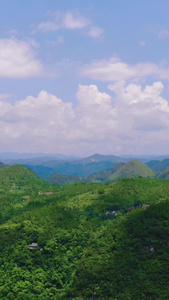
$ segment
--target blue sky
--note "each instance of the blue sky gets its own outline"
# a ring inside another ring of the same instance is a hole
[[[16,0],[0,0],[0,124],[1,152],[9,151],[14,152],[35,152],[73,154],[83,156],[92,154],[96,152],[104,154],[169,154],[169,44],[169,22],[168,17],[169,5],[168,1],[150,0],[135,1],[129,0],[88,0],[84,1],[70,0],[32,0],[28,1]]]

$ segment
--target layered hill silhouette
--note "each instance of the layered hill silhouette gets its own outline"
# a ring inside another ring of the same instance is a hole
[[[162,160],[158,160],[163,157],[149,156],[156,159],[147,162],[147,157],[139,157],[141,158],[136,160],[141,163],[136,163],[132,164],[136,159],[132,160],[128,157],[121,157],[113,155],[102,155],[97,153],[91,156],[84,158],[70,156],[72,157],[65,157],[61,155],[51,155],[51,156],[40,154],[35,155],[31,154],[26,159],[26,154],[22,155],[20,159],[18,154],[10,157],[2,163],[0,163],[0,169],[8,166],[4,163],[7,162],[10,164],[18,164],[23,165],[32,171],[41,178],[50,182],[54,184],[59,184],[82,181],[85,182],[98,182],[115,181],[121,178],[131,177],[146,176],[154,176],[158,178],[167,179],[168,177],[168,170],[166,169],[169,165],[169,157]],[[147,170],[145,165],[140,165],[144,161],[149,168]],[[124,168],[120,170],[122,166]],[[151,173],[150,168],[152,171]]]
[[[140,162],[137,160],[132,160],[127,163],[121,162],[110,168],[104,171],[88,176],[82,177],[74,176],[70,176],[58,174],[53,175],[49,180],[50,183],[56,184],[70,182],[78,181],[89,182],[102,182],[117,181],[118,179],[127,178],[135,178],[140,176],[143,177],[154,177],[155,175],[153,171],[145,164]]]

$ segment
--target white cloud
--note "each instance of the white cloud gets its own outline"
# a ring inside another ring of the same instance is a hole
[[[0,100],[5,100],[10,98],[14,95],[10,94],[0,94]]]
[[[133,83],[126,85],[124,81],[109,85],[110,94],[113,90],[113,97],[106,93],[99,91],[97,85],[80,85],[77,94],[78,105],[73,109],[72,103],[65,103],[60,99],[53,95],[49,94],[45,91],[41,91],[37,97],[28,96],[24,100],[15,102],[13,105],[6,101],[0,99],[0,139],[3,140],[3,146],[14,151],[26,152],[31,151],[51,152],[55,153],[59,152],[86,155],[93,152],[112,153],[120,154],[125,153],[127,148],[132,153],[145,153],[152,152],[154,147],[160,151],[160,145],[168,149],[169,143],[167,138],[169,135],[169,106],[167,101],[161,95],[163,89],[163,85],[160,81],[155,83],[142,89],[141,86]]]
[[[63,18],[63,23],[62,23],[63,28],[72,30],[73,29],[79,29],[84,28],[90,24],[90,21],[86,18],[83,16],[81,16],[78,10],[73,11],[75,12],[66,12]]]
[[[46,22],[41,22],[38,26],[38,30],[39,30],[45,33],[49,31],[56,31],[60,28],[58,24],[54,21],[48,21]]]
[[[126,86],[124,84],[118,85],[119,84],[110,85],[109,89],[115,92],[117,96],[116,99],[116,110],[118,111],[118,115],[121,115],[123,119],[123,123],[126,125],[122,129],[124,133],[127,125],[130,126],[130,129],[147,131],[155,131],[163,129],[169,129],[169,106],[167,100],[166,100],[160,96],[163,90],[163,86],[161,82],[156,82],[151,86],[147,86],[142,91],[141,86],[134,84],[130,84]]]
[[[129,65],[123,62],[116,58],[112,58],[109,60],[105,60],[93,63],[91,65],[87,66],[81,71],[81,75],[89,77],[93,79],[104,81],[113,81],[126,80],[145,77],[148,76],[152,76],[157,77],[161,79],[169,79],[169,69],[163,69],[159,67],[155,64],[150,62],[140,63],[139,63],[135,65]]]
[[[112,97],[106,93],[102,93],[98,91],[97,85],[93,85],[87,86],[79,85],[79,89],[77,93],[77,98],[79,103],[76,109],[76,113],[78,118],[79,118],[78,127],[82,129],[83,133],[91,140],[101,140],[106,138],[106,136],[110,134],[113,128],[115,128],[115,119],[114,121],[115,111],[112,105]],[[80,132],[79,138],[83,136]]]
[[[42,65],[39,61],[35,59],[33,50],[32,49],[28,43],[15,39],[0,39],[0,77],[9,78],[19,78],[32,77],[40,75],[43,69]]]
[[[103,29],[100,27],[93,26],[91,21],[87,18],[85,16],[81,15],[78,9],[71,11],[64,12],[66,13],[62,13],[59,11],[53,12],[49,12],[48,14],[50,18],[48,21],[39,23],[36,30],[33,31],[34,34],[38,31],[42,31],[40,32],[46,33],[50,31],[57,31],[61,29],[74,30],[81,29],[85,29],[87,34],[88,35],[93,38],[97,38],[101,36],[103,33]]]
[[[72,30],[85,28],[86,27],[90,24],[90,21],[86,18],[80,14],[78,10],[73,10],[75,11],[69,11],[64,13],[58,12],[60,11],[53,12],[49,14],[52,20],[44,22],[42,22],[38,25],[37,29],[45,33],[49,31],[56,31],[63,28],[64,29]]]
[[[0,125],[1,129],[0,134],[1,138],[11,143],[11,139],[15,141],[16,145],[20,145],[20,151],[25,151],[29,147],[33,150],[42,148],[50,152],[55,151],[50,147],[57,147],[57,144],[62,145],[63,142],[65,146],[65,138],[69,133],[71,129],[70,125],[74,118],[74,114],[71,103],[64,103],[58,98],[53,95],[51,95],[44,91],[41,91],[37,98],[30,96],[26,97],[23,101],[18,101],[13,105],[7,102],[0,101]]]
[[[101,36],[102,36],[103,32],[104,32],[103,28],[99,27],[98,27],[92,26],[94,27],[91,27],[88,34],[90,34],[88,35],[94,38],[97,38]]]

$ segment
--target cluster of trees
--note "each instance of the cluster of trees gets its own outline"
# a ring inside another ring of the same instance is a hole
[[[7,169],[7,174],[3,168],[3,181],[0,185],[0,202],[1,214],[0,237],[0,299],[31,300],[80,299],[119,300],[136,299],[141,300],[156,299],[169,300],[168,274],[169,260],[169,182],[152,178],[123,179],[113,183],[74,183],[64,186],[60,185],[52,186],[36,177],[28,170],[23,167],[20,177],[17,166],[13,170]],[[107,216],[108,212],[116,211],[117,215]],[[146,210],[142,207],[143,203],[151,205]],[[32,243],[36,245],[32,250],[28,249]]]

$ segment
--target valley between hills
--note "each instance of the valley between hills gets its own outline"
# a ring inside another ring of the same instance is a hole
[[[0,248],[0,299],[46,300],[57,299],[67,300],[72,299],[118,300],[135,299],[139,300],[158,299],[165,300],[169,299],[168,273],[169,257],[169,159],[153,160],[142,162],[135,159],[123,161],[112,156],[101,161],[98,157],[72,161],[61,161],[42,159],[29,162],[29,166],[35,167],[40,166],[37,173],[42,170],[41,178],[25,165],[28,165],[25,161],[12,164],[4,160],[0,165],[0,235],[1,239]],[[59,173],[51,174],[44,180],[44,171],[43,166],[53,170],[54,165],[64,169],[69,166],[69,174]],[[77,173],[71,173],[77,164]],[[94,163],[96,167],[93,173]]]

